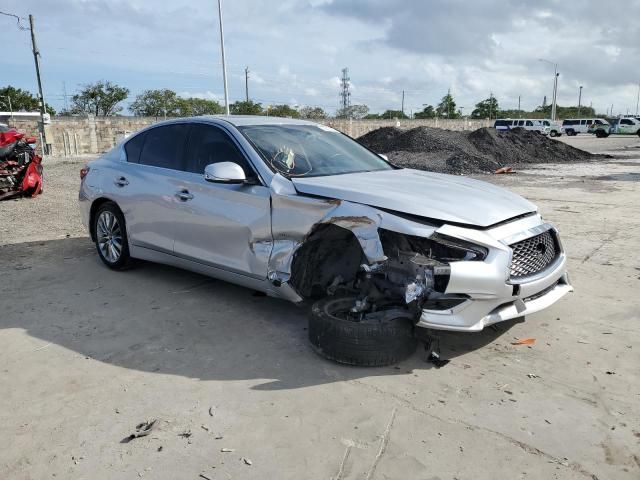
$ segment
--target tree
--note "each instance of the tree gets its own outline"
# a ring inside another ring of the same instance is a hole
[[[190,98],[184,98],[178,97],[175,101],[175,106],[174,110],[177,116],[184,117],[192,116],[209,115],[221,114],[224,113],[224,109],[217,101],[213,100],[189,97]]]
[[[375,120],[380,119],[382,118],[380,114],[376,113],[370,113],[361,118],[367,120]]]
[[[339,109],[336,113],[336,118],[351,119],[361,119],[365,117],[369,112],[369,108],[365,105],[351,105],[351,106],[344,108]]]
[[[499,115],[499,107],[497,99],[491,95],[490,97],[476,104],[474,109],[471,114],[471,118],[478,119],[488,119],[497,118]]]
[[[301,114],[295,109],[285,104],[280,105],[275,105],[270,107],[268,111],[268,115],[278,117],[299,118]]]
[[[435,108],[431,105],[426,105],[424,109],[420,112],[418,112],[414,114],[414,118],[419,119],[435,118],[437,116]]]
[[[325,112],[322,108],[318,107],[305,106],[300,109],[299,113],[301,118],[314,120],[323,119],[327,118],[327,114]]]
[[[403,112],[400,110],[387,110],[381,114],[379,118],[388,119],[395,119],[393,118],[402,119],[408,119],[408,116]]]
[[[71,112],[78,114],[82,113],[87,114],[93,114],[97,116],[107,116],[114,115],[123,109],[118,104],[126,99],[129,93],[129,89],[117,85],[108,81],[99,81],[95,83],[82,86],[80,92],[72,96],[72,105]]]
[[[262,105],[249,100],[250,101],[236,101],[230,105],[230,113],[236,115],[261,115],[263,112]]]
[[[131,104],[129,108],[136,116],[145,116],[158,118],[164,116],[178,116],[178,98],[176,92],[168,89],[157,89],[155,90],[146,90],[141,94],[136,96],[136,98]]]
[[[442,99],[440,103],[436,109],[437,115],[443,117],[451,119],[460,117],[460,112],[456,110],[456,104],[454,99],[449,90],[448,92]]]
[[[0,103],[5,110],[9,111],[9,98],[10,100],[12,110],[16,112],[21,111],[34,112],[39,111],[39,99],[30,92],[9,85],[0,89]],[[50,105],[46,104],[45,108],[46,112],[53,116],[56,112]]]

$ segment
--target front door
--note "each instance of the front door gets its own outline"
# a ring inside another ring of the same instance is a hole
[[[253,168],[233,139],[222,129],[212,125],[194,123],[191,128],[186,150],[185,168],[176,179],[176,188],[186,193],[174,217],[174,251],[176,255],[187,259],[258,278],[266,278],[268,261],[271,248],[270,190],[261,184]],[[248,184],[223,184],[207,182],[204,178],[204,169],[206,165],[219,162],[234,162],[241,166],[249,180]]]

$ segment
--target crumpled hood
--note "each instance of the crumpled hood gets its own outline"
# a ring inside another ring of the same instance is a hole
[[[441,174],[409,169],[401,169],[318,177],[294,178],[292,180],[297,192],[348,201],[444,221],[486,227],[523,214],[536,211],[537,207],[522,197],[503,188],[484,182],[465,177]]]

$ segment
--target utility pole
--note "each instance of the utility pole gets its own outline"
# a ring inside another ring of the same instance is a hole
[[[341,102],[342,107],[341,107],[343,114],[347,114],[351,103],[350,99],[351,95],[350,88],[350,79],[348,75],[349,71],[347,67],[342,69],[341,88],[339,95]]]
[[[493,119],[492,118],[493,106],[493,96],[492,92],[490,92],[489,105],[489,120]]]
[[[537,59],[543,62],[548,63],[554,66],[554,82],[552,102],[551,116],[553,121],[557,120],[556,119],[557,101],[557,95],[558,79],[559,75],[558,70],[558,64],[545,59]]]
[[[518,101],[518,118],[521,118],[521,97],[519,94]]]
[[[636,107],[636,116],[639,115],[640,99],[640,81],[638,84],[638,89]]]
[[[34,17],[30,13],[29,17],[30,29],[32,44],[32,48],[34,57],[36,72],[39,95],[40,118],[41,124],[41,130],[43,142],[42,149],[45,154],[49,154],[48,146],[44,124],[44,116],[46,112],[45,107],[45,102],[43,94],[42,84],[40,72],[40,53],[37,46],[35,32]]]
[[[580,117],[581,107],[581,98],[583,86],[581,85],[580,84],[579,91],[578,108],[578,117]]]
[[[401,110],[403,118],[404,116],[405,95],[405,92],[403,89],[402,94],[402,105]]]
[[[248,104],[249,100],[248,81],[249,77],[249,70],[248,65],[245,69],[245,89],[246,101]]]
[[[219,22],[220,36],[221,52],[223,75],[224,90],[225,104],[225,111],[226,115],[230,115],[228,94],[227,78],[225,56],[224,40],[223,25],[223,20],[222,13],[221,0],[218,0]]]

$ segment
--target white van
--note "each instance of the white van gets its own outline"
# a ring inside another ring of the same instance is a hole
[[[497,119],[494,124],[494,128],[499,131],[507,131],[516,128],[521,128],[526,130],[535,131],[544,135],[548,135],[550,131],[550,127],[544,125],[540,119]]]
[[[588,129],[591,124],[605,125],[608,123],[605,119],[599,118],[584,118],[580,119],[564,119],[562,126],[568,136],[574,136],[580,133],[588,133]]]

